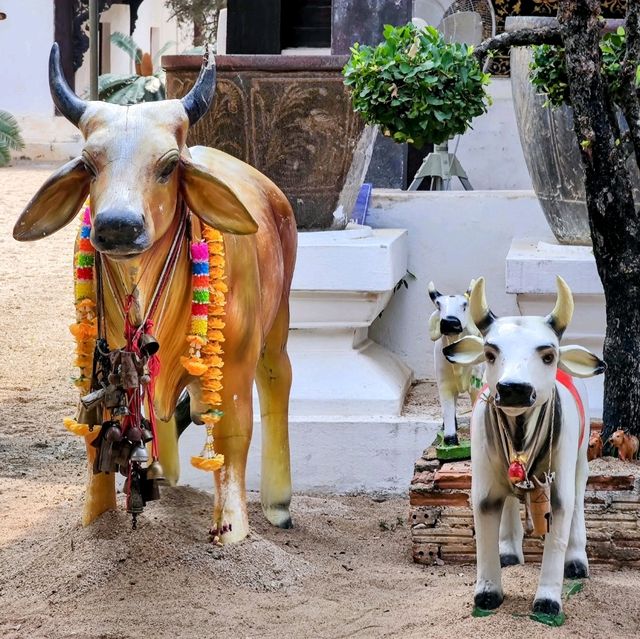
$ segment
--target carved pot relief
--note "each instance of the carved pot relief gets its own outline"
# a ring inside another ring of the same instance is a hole
[[[349,95],[342,82],[341,69],[346,60],[346,56],[217,56],[218,79],[214,105],[207,115],[189,131],[188,145],[199,144],[218,148],[247,162],[271,178],[285,193],[293,206],[299,228],[312,230],[335,228],[334,213],[358,143],[364,127],[362,121],[352,110]],[[199,70],[200,58],[196,56],[167,56],[162,59],[167,73],[167,93],[170,98],[182,97],[192,86]]]

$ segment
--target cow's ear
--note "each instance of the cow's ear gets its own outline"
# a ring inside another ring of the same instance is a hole
[[[484,359],[484,342],[480,337],[474,336],[467,336],[454,343],[444,348],[443,353],[448,361],[452,363],[468,365],[476,364],[480,362]]]
[[[31,241],[41,239],[54,233],[62,228],[75,218],[88,195],[91,177],[84,163],[81,158],[75,158],[63,166],[56,172],[50,176],[26,206],[15,225],[13,231],[13,237],[19,241]]]
[[[240,235],[254,234],[258,229],[258,225],[232,187],[211,174],[205,167],[194,163],[190,160],[183,157],[181,161],[182,167],[182,189],[185,200],[188,206],[205,224],[223,232]]]
[[[438,309],[431,314],[429,321],[429,334],[432,341],[436,341],[441,338],[440,325],[440,314]]]
[[[576,345],[568,345],[560,348],[560,358],[558,364],[560,369],[575,377],[584,378],[594,376],[603,373],[606,368],[605,363],[584,347]]]

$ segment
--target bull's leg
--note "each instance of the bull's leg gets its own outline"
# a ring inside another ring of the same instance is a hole
[[[488,610],[497,608],[504,600],[501,579],[501,569],[499,549],[499,533],[501,514],[505,497],[498,497],[484,491],[478,491],[478,496],[473,499],[474,520],[476,536],[477,570],[477,576],[474,602],[477,607]]]
[[[212,531],[225,543],[238,542],[248,535],[248,517],[247,513],[245,479],[246,463],[253,427],[252,389],[258,355],[259,343],[254,343],[254,338],[242,344],[242,349],[229,346],[227,352],[229,356],[225,362],[221,407],[223,417],[214,429],[215,444],[216,452],[224,455],[224,466],[214,473],[215,501]],[[205,410],[201,400],[200,390],[197,383],[190,386],[189,391],[191,399],[192,414],[195,418]]]
[[[576,471],[576,497],[564,567],[564,576],[571,579],[586,578],[589,573],[586,549],[586,531],[584,515],[584,497],[589,470],[585,451],[580,451]]]
[[[519,501],[515,496],[510,496],[506,498],[503,508],[500,526],[499,539],[500,565],[503,567],[520,564],[524,564],[523,545],[523,539],[524,533],[520,515]]]
[[[90,444],[96,436],[98,431],[97,430],[85,437],[85,441],[88,460],[88,479],[82,517],[82,525],[86,526],[90,524],[103,513],[116,508],[115,477],[115,473],[102,473],[94,474],[93,469],[94,461],[97,454],[97,449]]]
[[[263,513],[273,525],[283,528],[289,528],[292,524],[290,513],[291,487],[290,457],[288,431],[288,413],[289,399],[292,377],[291,366],[286,348],[289,325],[288,300],[283,300],[274,324],[267,338],[263,352],[258,364],[256,380],[260,401],[262,432],[261,499]]]
[[[180,472],[178,442],[178,433],[175,416],[167,421],[157,420],[158,451],[159,459],[163,469],[166,482],[170,485],[176,485],[178,481]]]
[[[444,439],[444,443],[448,445],[458,445],[456,414],[457,393],[449,388],[445,387],[439,389],[440,400],[443,417]]]
[[[562,610],[561,594],[564,572],[565,557],[575,505],[575,465],[571,468],[563,471],[558,468],[556,480],[552,486],[552,512],[553,516],[550,533],[545,536],[544,548],[540,579],[533,606],[533,611],[556,615]]]

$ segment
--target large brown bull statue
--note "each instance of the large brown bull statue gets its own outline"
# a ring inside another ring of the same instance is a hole
[[[188,357],[192,294],[192,263],[189,256],[190,241],[209,228],[220,230],[224,241],[226,288],[223,384],[220,392],[222,417],[215,427],[216,452],[224,455],[224,466],[215,472],[215,502],[213,529],[221,542],[243,540],[248,531],[245,485],[245,468],[252,431],[252,386],[257,381],[262,417],[261,503],[270,523],[285,528],[291,525],[289,509],[291,490],[288,433],[288,406],[292,372],[286,349],[289,321],[289,295],[296,252],[296,223],[287,198],[268,178],[239,160],[213,148],[185,146],[188,128],[196,123],[210,107],[215,92],[215,63],[206,53],[197,83],[183,99],[125,106],[79,99],[66,83],[61,70],[58,48],[54,43],[49,62],[50,89],[56,108],[84,134],[83,153],[63,166],[47,180],[23,211],[14,228],[14,238],[23,242],[40,239],[58,231],[74,219],[88,195],[91,203],[91,243],[96,251],[95,269],[110,276],[101,278],[102,314],[109,349],[124,348],[126,324],[140,329],[163,276],[165,284],[154,320],[153,332],[159,344],[160,367],[154,391],[159,462],[169,483],[175,483],[179,475],[176,412],[181,395],[188,389],[191,417],[197,425],[206,409],[201,378],[188,372],[180,361]],[[83,518],[84,525],[115,506],[114,472],[96,472],[94,430],[85,435],[89,457],[89,476]],[[122,299],[133,302],[123,310]]]

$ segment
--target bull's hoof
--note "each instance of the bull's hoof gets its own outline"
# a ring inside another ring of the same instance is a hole
[[[564,568],[564,577],[568,579],[583,579],[588,578],[588,567],[582,561],[578,560],[572,560],[565,563]]]
[[[500,554],[500,563],[501,567],[505,567],[517,565],[521,563],[517,555],[513,554]]]
[[[457,434],[453,435],[445,435],[443,440],[445,445],[450,446],[455,446],[459,445],[459,441],[457,435]]]
[[[497,592],[488,590],[476,594],[474,598],[474,603],[476,607],[485,610],[492,610],[498,608],[503,602],[504,596]]]
[[[263,512],[268,521],[273,525],[280,528],[285,529],[293,528],[293,524],[289,509],[289,504],[262,505]]]
[[[546,599],[538,599],[534,601],[533,608],[533,613],[541,613],[549,615],[558,615],[560,612],[560,602],[545,598]]]

